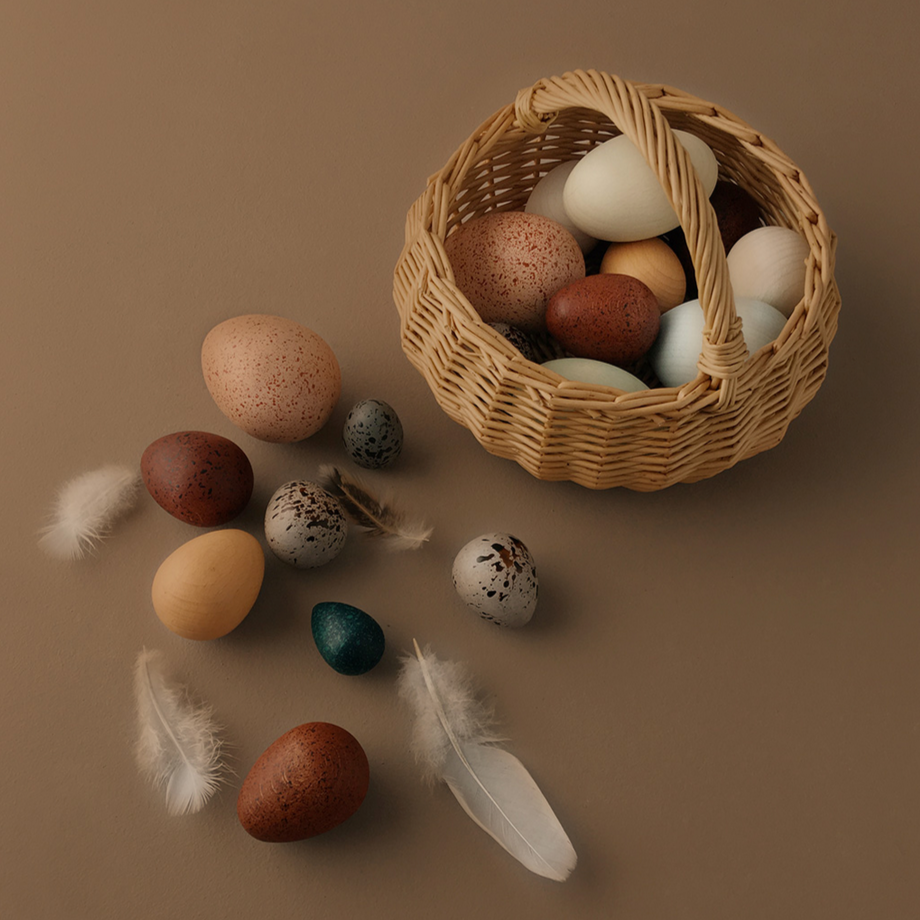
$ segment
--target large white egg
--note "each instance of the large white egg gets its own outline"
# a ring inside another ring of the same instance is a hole
[[[578,161],[570,160],[554,168],[537,182],[525,205],[525,212],[539,214],[555,221],[565,227],[576,240],[583,253],[589,253],[596,244],[597,240],[577,227],[566,211],[563,199],[563,190],[568,178]]]
[[[794,230],[777,226],[763,226],[746,233],[733,246],[727,256],[731,285],[736,296],[756,299],[770,304],[788,318],[803,297],[806,277],[806,263],[810,250],[808,242]]]
[[[674,229],[679,225],[679,220],[658,179],[639,150],[626,135],[619,135],[594,148],[582,157],[572,169],[563,189],[563,201],[568,216],[582,231],[599,239],[611,241],[631,241],[655,237]],[[675,129],[674,134],[688,152],[707,196],[711,194],[718,178],[718,165],[715,155],[705,142],[686,132]]]
[[[696,299],[677,306],[662,315],[658,337],[648,355],[648,359],[660,381],[665,387],[677,387],[694,380],[700,371],[697,366],[702,350],[704,318],[700,301]],[[742,333],[751,356],[778,337],[787,319],[770,304],[745,298],[735,297],[736,312],[742,323]]]

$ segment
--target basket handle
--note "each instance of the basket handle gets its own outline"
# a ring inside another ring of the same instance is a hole
[[[543,134],[561,110],[567,108],[588,108],[602,113],[636,145],[657,177],[678,217],[683,230],[699,284],[699,297],[704,315],[702,349],[698,369],[709,376],[718,392],[717,406],[728,409],[735,401],[737,379],[748,355],[740,321],[736,313],[725,253],[714,212],[685,148],[678,142],[661,109],[638,85],[601,72],[579,70],[538,82],[519,92],[515,104],[516,121],[525,132]]]

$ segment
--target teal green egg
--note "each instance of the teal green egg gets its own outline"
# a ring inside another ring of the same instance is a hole
[[[359,675],[371,670],[382,658],[385,647],[384,633],[378,623],[368,614],[356,607],[341,602],[323,602],[315,605],[312,612],[311,625],[314,641],[323,659],[337,672],[347,675]]]

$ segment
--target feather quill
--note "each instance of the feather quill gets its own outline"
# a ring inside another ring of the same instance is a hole
[[[532,872],[552,880],[565,881],[577,863],[575,849],[539,788],[520,760],[496,745],[501,739],[493,733],[491,712],[477,699],[467,673],[455,662],[438,660],[427,648],[423,654],[414,639],[415,656],[404,657],[399,677],[399,693],[415,712],[412,747],[429,780],[444,780],[468,816]]]
[[[362,481],[332,465],[323,465],[320,470],[324,488],[340,500],[346,511],[369,536],[382,538],[389,549],[396,550],[418,549],[429,539],[433,529],[422,522],[409,520],[403,513],[374,496]]]
[[[222,756],[222,745],[210,706],[192,703],[185,688],[168,679],[160,652],[143,649],[138,656],[135,669],[135,690],[139,733],[136,748],[136,755],[139,768],[155,786],[165,791],[167,811],[171,815],[190,814],[200,810],[223,781],[222,772],[225,768]]]
[[[53,557],[66,560],[80,559],[110,533],[115,522],[129,512],[136,502],[140,481],[140,472],[126,467],[110,465],[80,475],[64,484],[56,495],[51,521],[43,530],[39,545]]]

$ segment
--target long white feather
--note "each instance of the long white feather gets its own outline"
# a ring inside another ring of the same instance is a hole
[[[468,815],[528,869],[551,880],[564,881],[576,865],[578,855],[542,792],[520,760],[496,745],[500,739],[492,732],[492,715],[476,698],[469,677],[457,663],[437,659],[428,649],[423,653],[414,639],[415,656],[404,657],[399,678],[399,692],[415,712],[412,747],[428,778],[444,780]]]
[[[135,670],[135,688],[139,733],[136,749],[138,766],[154,785],[165,790],[167,812],[172,815],[194,813],[202,808],[221,783],[225,765],[222,758],[222,745],[211,709],[208,705],[192,703],[184,687],[171,681],[166,675],[160,652],[143,649],[139,654]]]
[[[39,545],[57,559],[73,560],[81,558],[109,534],[114,523],[133,507],[137,497],[140,481],[139,471],[121,466],[109,465],[80,475],[64,484],[56,495],[50,524],[43,528]]]

